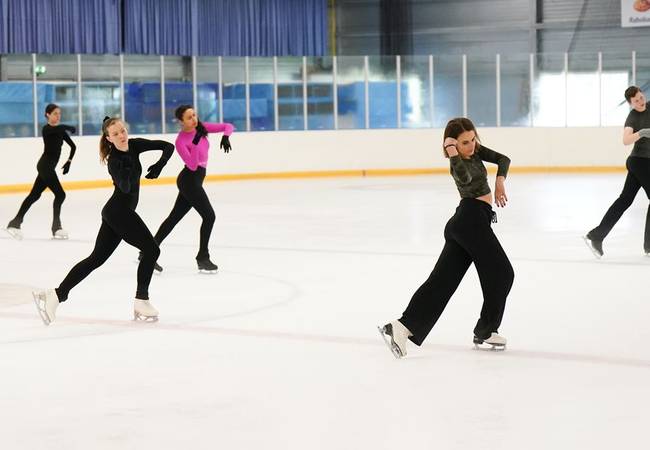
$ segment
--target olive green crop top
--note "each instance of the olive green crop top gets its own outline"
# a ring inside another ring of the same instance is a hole
[[[492,150],[482,145],[479,148],[469,159],[462,159],[460,155],[450,157],[450,172],[454,179],[461,198],[476,198],[487,194],[491,192],[488,182],[487,175],[487,171],[483,163],[485,161],[498,165],[497,176],[502,176],[506,177],[510,163],[510,159],[506,156]]]

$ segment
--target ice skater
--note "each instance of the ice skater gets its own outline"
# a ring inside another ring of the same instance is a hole
[[[158,311],[150,304],[148,290],[154,268],[154,264],[159,255],[160,250],[151,233],[135,210],[138,202],[142,168],[139,157],[142,152],[153,150],[162,150],[162,155],[159,160],[148,168],[145,178],[153,179],[157,178],[173,153],[174,145],[166,141],[137,138],[129,139],[126,124],[118,118],[107,118],[103,122],[100,144],[100,158],[107,166],[115,187],[114,192],[101,211],[102,221],[92,253],[73,267],[61,283],[58,288],[33,292],[34,298],[43,322],[48,326],[55,318],[58,305],[67,300],[71,290],[108,259],[123,240],[139,249],[143,255],[137,270],[137,286],[134,304],[134,316],[135,320],[154,321],[158,319]]]
[[[635,144],[626,161],[627,174],[622,192],[606,212],[599,225],[587,233],[584,237],[585,242],[595,256],[600,259],[603,255],[603,241],[623,214],[632,204],[640,188],[644,190],[648,199],[650,199],[650,112],[647,108],[645,94],[636,86],[630,86],[625,91],[624,95],[627,102],[632,108],[625,122],[623,133],[623,145]],[[644,239],[644,254],[650,256],[650,204],[646,216]]]
[[[45,109],[45,115],[48,123],[42,127],[42,136],[44,144],[44,151],[36,166],[38,174],[30,192],[21,205],[17,214],[8,224],[6,230],[12,237],[19,240],[23,238],[21,227],[24,217],[31,206],[39,199],[47,187],[54,193],[53,212],[53,220],[51,230],[54,239],[68,239],[68,233],[62,227],[60,216],[61,208],[66,196],[55,171],[60,158],[63,140],[70,146],[70,153],[68,158],[61,168],[64,175],[68,173],[77,147],[66,132],[75,133],[75,127],[61,124],[61,108],[55,104],[48,104]]]
[[[505,303],[514,279],[513,268],[491,227],[491,223],[496,222],[496,214],[492,208],[492,196],[483,160],[498,165],[495,187],[495,204],[500,207],[506,207],[505,182],[511,159],[482,145],[472,122],[465,118],[456,118],[449,121],[444,132],[443,153],[450,161],[450,171],[459,192],[461,199],[455,213],[447,223],[444,232],[445,244],[431,275],[415,293],[401,318],[380,327],[379,331],[395,357],[400,358],[407,354],[406,346],[408,338],[419,347],[438,320],[452,295],[456,290],[470,265],[474,263],[478,273],[483,294],[483,306],[475,328],[473,342],[477,348],[503,350],[506,345],[506,339],[497,333],[504,313]]]
[[[198,212],[202,219],[199,237],[199,248],[196,259],[199,272],[208,273],[217,273],[218,266],[211,261],[208,246],[211,233],[215,220],[215,214],[207,194],[203,187],[208,159],[209,146],[208,133],[223,133],[219,147],[227,154],[232,148],[228,137],[234,132],[234,126],[229,123],[203,123],[198,120],[196,113],[191,105],[181,105],[175,111],[175,116],[182,126],[175,143],[177,152],[186,164],[177,177],[178,195],[169,216],[163,221],[155,235],[156,242],[160,245],[185,215],[193,208]],[[162,267],[156,263],[156,271],[162,271]]]

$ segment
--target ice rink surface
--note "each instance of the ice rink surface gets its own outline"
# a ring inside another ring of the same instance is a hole
[[[137,250],[123,242],[109,261],[73,290],[51,327],[43,326],[32,301],[31,288],[55,288],[72,266],[90,253],[100,222],[100,211],[111,190],[68,191],[61,218],[71,237],[67,242],[50,240],[52,194],[47,192],[25,217],[23,241],[14,241],[4,231],[0,239],[0,445],[2,449],[183,449],[478,449],[483,450],[644,448],[650,416],[650,260],[642,252],[647,200],[642,192],[605,242],[605,258],[596,261],[580,237],[596,224],[623,187],[624,173],[597,175],[511,175],[506,184],[510,201],[494,228],[515,268],[515,280],[500,333],[510,340],[503,354],[472,350],[472,331],[482,303],[477,274],[472,267],[423,347],[410,346],[406,359],[394,360],[375,327],[399,316],[413,293],[431,272],[443,244],[443,227],[459,200],[450,176],[432,176],[206,183],[217,216],[210,253],[220,269],[217,275],[198,275],[194,259],[198,246],[199,215],[191,211],[163,244],[159,261],[165,271],[152,279],[150,296],[161,317],[156,325],[132,322]],[[138,210],[153,233],[172,207],[178,189],[171,186],[143,186]],[[1,226],[15,214],[25,194],[0,195]]]

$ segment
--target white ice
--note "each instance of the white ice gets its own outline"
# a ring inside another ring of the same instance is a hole
[[[211,240],[211,255],[220,268],[218,275],[198,275],[194,260],[198,244],[199,215],[192,211],[161,246],[164,273],[152,279],[150,296],[161,317],[156,325],[132,322],[137,251],[123,242],[108,262],[75,288],[50,327],[41,324],[29,290],[55,287],[75,263],[90,253],[100,221],[100,211],[111,190],[68,191],[62,216],[70,241],[50,240],[51,193],[44,194],[24,219],[24,241],[14,241],[5,232],[0,239],[0,440],[1,449],[428,449],[624,449],[645,447],[650,416],[650,258],[643,256],[643,233],[647,202],[642,192],[605,242],[605,258],[596,261],[580,237],[597,223],[622,188],[624,173],[600,175],[511,175],[507,183],[510,204],[501,211],[495,229],[515,268],[515,282],[500,332],[509,339],[507,352],[491,353],[472,350],[472,332],[482,301],[477,276],[472,267],[423,347],[410,346],[406,359],[394,360],[375,327],[398,317],[433,267],[443,243],[443,227],[459,199],[449,176],[230,182],[205,184],[218,217]],[[154,232],[171,207],[177,191],[173,185],[143,187],[139,212]],[[25,194],[0,196],[2,227],[15,213]]]

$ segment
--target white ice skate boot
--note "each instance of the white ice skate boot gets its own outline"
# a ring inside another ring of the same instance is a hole
[[[17,240],[22,240],[23,238],[23,234],[20,228],[11,227],[7,227],[6,229],[7,233]]]
[[[481,339],[475,336],[473,340],[474,346],[475,344],[475,349],[480,350],[501,351],[505,350],[507,341],[505,338],[494,332],[492,332],[489,338],[485,339]]]
[[[69,238],[68,233],[66,230],[62,229],[59,229],[53,232],[53,239],[58,240],[66,240]]]
[[[400,321],[396,320],[381,327],[377,327],[384,341],[396,358],[401,358],[407,355],[406,344],[409,336],[413,335]]]
[[[154,322],[158,321],[158,311],[151,305],[149,300],[135,299],[134,306],[134,321]]]
[[[45,325],[48,325],[55,320],[56,310],[59,304],[59,300],[56,292],[52,289],[48,290],[40,291],[33,291],[32,294],[39,314]]]

